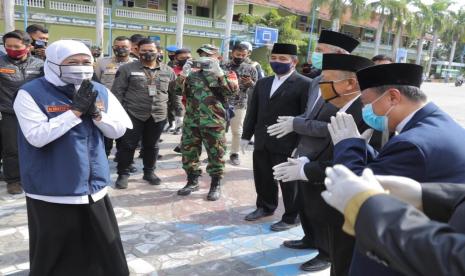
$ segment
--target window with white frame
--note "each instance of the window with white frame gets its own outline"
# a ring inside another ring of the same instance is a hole
[[[188,15],[193,15],[193,6],[191,5],[187,5],[186,3],[185,8],[185,14]],[[173,12],[177,12],[177,10],[178,4],[176,3],[172,3],[172,10]]]

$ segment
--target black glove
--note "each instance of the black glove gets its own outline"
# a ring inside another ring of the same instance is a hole
[[[74,93],[71,106],[71,110],[77,111],[83,113],[81,114],[86,114],[92,105],[94,105],[97,97],[97,92],[93,90],[93,86],[91,82],[88,80],[84,80],[76,93]]]
[[[92,119],[96,119],[100,117],[101,115],[101,110],[98,108],[96,103],[94,101],[94,104],[90,106],[89,111],[88,109],[87,115],[89,115]]]

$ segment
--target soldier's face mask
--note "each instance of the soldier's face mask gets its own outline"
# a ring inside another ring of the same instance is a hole
[[[115,55],[115,56],[120,57],[125,57],[129,55],[130,51],[128,48],[115,47],[114,46],[113,51]]]
[[[145,61],[154,61],[156,58],[157,60],[158,54],[154,52],[146,52],[144,53],[140,53],[140,58]]]

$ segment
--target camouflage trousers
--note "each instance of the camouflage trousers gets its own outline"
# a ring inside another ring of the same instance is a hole
[[[199,158],[202,152],[202,143],[207,151],[208,159],[208,164],[206,170],[209,175],[222,177],[224,172],[224,167],[225,163],[223,159],[226,150],[225,125],[219,125],[216,127],[200,127],[196,125],[184,125],[183,129],[181,145],[182,160],[183,168],[188,175],[201,175],[200,162]]]

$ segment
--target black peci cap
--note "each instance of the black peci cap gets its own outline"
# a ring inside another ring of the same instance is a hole
[[[295,44],[279,43],[275,43],[273,46],[272,52],[270,53],[275,54],[282,54],[293,55],[297,55],[297,47]]]
[[[419,65],[414,64],[402,63],[394,63],[388,64],[378,65],[366,68],[361,70],[357,72],[357,77],[361,90],[364,90],[369,88],[382,86],[387,85],[402,85],[420,87],[422,82],[423,71],[423,67]]]
[[[349,52],[349,53],[353,51],[360,43],[359,41],[347,35],[337,32],[326,30],[322,30],[324,31],[321,31],[318,43],[322,43],[331,45],[339,47]]]
[[[336,70],[343,71],[356,72],[360,70],[375,65],[372,61],[366,58],[358,56],[345,54],[324,54],[323,59],[322,70]]]

